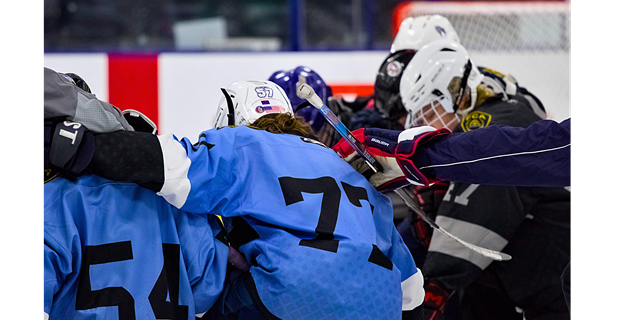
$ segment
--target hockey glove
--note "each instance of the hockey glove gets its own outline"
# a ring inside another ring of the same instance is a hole
[[[370,128],[362,128],[351,132],[366,147],[368,152],[379,162],[383,170],[369,177],[370,183],[379,191],[387,191],[397,189],[409,184],[428,186],[431,182],[417,168],[411,159],[415,152],[417,147],[428,143],[436,138],[451,133],[446,129],[437,130],[429,126],[412,128],[404,131]],[[367,166],[364,161],[349,144],[346,140],[342,139],[332,148],[342,158],[354,167],[360,173],[367,172]]]
[[[122,112],[123,116],[128,123],[133,127],[135,131],[142,132],[147,132],[157,136],[158,129],[155,123],[142,113],[136,110],[131,109],[127,109]]]
[[[86,173],[86,169],[93,157],[95,145],[94,137],[81,123],[66,121],[59,122],[49,121],[44,121],[44,128],[45,139],[44,144],[44,168],[55,170],[67,179],[74,181],[77,177]]]
[[[434,279],[427,279],[424,286],[425,294],[423,306],[424,306],[424,320],[436,320],[441,319],[447,302],[449,298],[453,295],[455,291],[451,291],[442,285]]]

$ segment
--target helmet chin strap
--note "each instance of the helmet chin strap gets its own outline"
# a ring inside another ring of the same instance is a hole
[[[227,116],[228,118],[228,125],[231,126],[235,125],[234,112],[234,108],[232,100],[226,89],[222,88],[221,89],[221,90],[224,95],[228,106],[229,112]]]
[[[462,119],[466,118],[468,114],[474,107],[475,106],[471,106],[466,109],[460,110],[458,110],[456,114]]]
[[[453,106],[454,113],[458,113],[459,109],[459,107],[464,97],[464,95],[470,73],[472,69],[472,64],[470,59],[468,59],[467,64],[466,62],[465,68],[458,93]]]

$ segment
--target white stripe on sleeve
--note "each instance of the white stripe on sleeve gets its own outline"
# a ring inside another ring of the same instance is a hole
[[[420,269],[417,269],[417,272],[407,279],[401,283],[402,293],[403,291],[402,310],[405,311],[413,310],[413,309],[419,306],[423,303],[425,294],[423,284],[424,286],[424,281],[422,273]]]
[[[187,156],[185,150],[179,142],[174,138],[172,134],[165,134],[158,137],[162,150],[164,161],[164,183],[162,188],[157,194],[162,197],[175,207],[180,208],[183,206],[190,192],[191,186],[188,176],[188,173],[191,161]]]
[[[570,147],[570,144],[562,146],[553,148],[534,151],[521,152],[517,153],[503,154],[487,157],[470,160],[451,163],[431,165],[420,167],[419,170],[428,169],[426,168],[447,167],[468,164],[490,160],[507,157],[511,157],[523,155],[542,153],[556,151],[565,148]]]

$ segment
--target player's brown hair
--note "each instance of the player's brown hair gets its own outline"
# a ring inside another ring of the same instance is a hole
[[[318,140],[310,125],[301,118],[288,113],[273,113],[261,117],[248,125],[251,128],[262,130],[277,134],[280,133],[292,134]]]

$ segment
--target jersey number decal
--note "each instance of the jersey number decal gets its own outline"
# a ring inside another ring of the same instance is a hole
[[[136,320],[134,299],[124,287],[110,287],[92,291],[90,277],[90,266],[94,265],[124,261],[134,259],[130,241],[119,242],[94,246],[85,246],[80,273],[80,278],[76,298],[76,310],[86,310],[101,307],[118,306],[118,312],[119,320]],[[188,307],[178,305],[180,246],[176,244],[162,244],[163,249],[164,263],[161,273],[149,296],[151,307],[157,319],[188,319]],[[171,302],[166,301],[168,289]]]
[[[269,98],[273,97],[273,90],[270,88],[265,86],[263,87],[257,87],[254,89],[256,93],[259,98]]]
[[[310,193],[323,193],[319,218],[315,231],[317,235],[314,239],[301,239],[299,245],[337,253],[339,241],[334,239],[334,233],[338,217],[341,194],[339,186],[335,179],[331,177],[322,177],[314,179],[306,179],[287,177],[281,177],[279,180],[284,197],[285,202],[287,206],[304,200],[301,192]],[[347,198],[351,204],[357,207],[362,207],[361,200],[365,200],[370,204],[371,212],[374,211],[374,206],[370,202],[366,188],[354,186],[341,182]],[[389,259],[377,246],[373,244],[373,249],[368,261],[374,263],[387,269],[392,270],[393,264]]]
[[[458,204],[465,206],[467,206],[469,201],[469,198],[474,191],[479,187],[479,184],[471,184],[460,194],[455,196],[453,201]],[[454,185],[452,182],[449,187],[444,196],[443,201],[447,202],[451,201],[453,189],[454,189]]]

